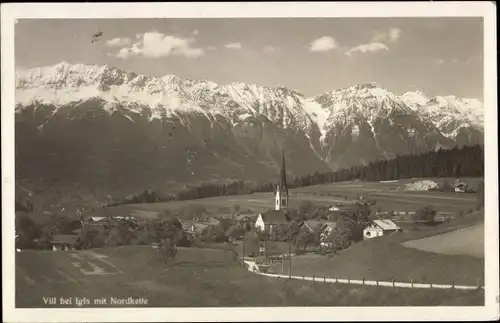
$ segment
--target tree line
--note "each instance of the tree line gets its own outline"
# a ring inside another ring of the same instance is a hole
[[[303,187],[351,180],[372,181],[381,181],[417,177],[480,177],[484,175],[484,151],[481,145],[455,147],[447,150],[441,149],[415,155],[403,155],[387,160],[380,160],[371,162],[366,165],[359,165],[334,171],[322,173],[318,172],[308,175],[291,178],[288,184],[289,188]],[[274,192],[275,182],[260,182],[236,180],[230,183],[206,183],[185,189],[174,194],[165,195],[153,190],[147,189],[140,193],[112,203],[107,206],[114,206],[122,204],[147,203],[188,200],[211,197],[247,194],[259,192]]]

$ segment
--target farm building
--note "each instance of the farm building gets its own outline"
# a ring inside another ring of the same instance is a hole
[[[206,223],[211,226],[217,226],[221,224],[221,222],[217,219],[212,217],[210,218],[206,221],[203,221]]]
[[[52,238],[51,242],[53,249],[53,251],[59,251],[64,250],[66,251],[71,250],[75,250],[76,246],[79,242],[79,237],[75,235],[54,235]]]
[[[326,242],[327,238],[330,234],[336,227],[337,223],[334,221],[321,221],[307,220],[309,221],[305,221],[303,227],[307,229],[310,233],[319,233],[320,243],[321,246],[325,246],[329,243]]]
[[[93,217],[88,218],[85,224],[90,225],[104,226],[108,224],[109,222],[109,218],[107,217],[95,216],[91,216]]]
[[[234,216],[234,220],[238,222],[250,222],[254,223],[258,215],[254,214],[239,214]]]
[[[401,230],[400,227],[391,220],[387,219],[380,219],[378,220],[373,220],[367,225],[363,231],[363,236],[365,240],[397,232]]]
[[[334,221],[323,221],[311,220],[307,220],[302,223],[301,227],[305,228],[307,230],[311,233],[320,231],[322,232],[325,230],[330,230],[336,227],[336,222]]]
[[[351,206],[339,204],[335,205],[333,205],[329,207],[329,211],[336,212],[345,212],[352,211],[353,209],[353,207]]]
[[[468,184],[463,182],[456,182],[454,186],[454,190],[455,192],[459,192],[463,193],[467,192],[468,186]]]
[[[137,222],[137,221],[134,217],[130,216],[115,216],[111,218],[114,220],[119,221],[124,220],[126,221]]]
[[[248,230],[253,227],[255,223],[258,216],[258,215],[251,216],[245,215],[247,216],[243,216],[235,218],[236,222],[236,224],[235,224],[238,228],[242,228],[246,230]]]
[[[204,232],[209,228],[209,224],[191,221],[185,221],[185,220],[181,222],[182,227],[185,232],[190,233],[194,235],[200,235]]]

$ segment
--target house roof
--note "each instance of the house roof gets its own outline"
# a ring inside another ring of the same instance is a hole
[[[327,208],[331,211],[335,211],[338,210],[340,211],[351,210],[353,209],[353,205],[342,205],[338,204],[336,205],[332,205]]]
[[[256,219],[258,215],[254,214],[239,214],[234,217],[236,221],[250,220],[254,220]]]
[[[385,219],[379,219],[377,220],[373,220],[372,222],[374,223],[382,229],[385,230],[396,230],[400,227],[391,220]]]
[[[286,211],[280,210],[272,210],[261,214],[262,216],[263,221],[267,224],[287,224],[291,222],[291,221],[290,217]]]
[[[89,219],[95,222],[98,222],[103,220],[107,218],[105,217],[93,216]]]
[[[78,240],[78,236],[74,235],[54,235],[52,238],[51,243],[56,244],[65,244],[72,245],[76,244]]]
[[[336,226],[336,222],[330,221],[324,221],[312,220],[308,220],[303,223],[312,231],[315,231],[323,229],[328,226],[328,227],[335,228]]]
[[[114,218],[112,219],[119,220],[130,220],[135,221],[136,219],[134,217],[130,216],[115,216],[111,218]]]
[[[204,223],[193,223],[192,225],[194,226],[194,230],[197,231],[201,232],[202,231],[209,226],[208,224]]]
[[[205,221],[210,225],[219,225],[220,223],[221,222],[217,219],[215,218],[212,218],[208,219],[208,221]]]
[[[185,230],[189,228],[193,225],[195,224],[195,222],[191,220],[179,219],[179,222]]]

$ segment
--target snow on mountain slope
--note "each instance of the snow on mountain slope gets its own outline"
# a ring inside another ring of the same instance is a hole
[[[386,117],[395,110],[408,113],[411,112],[401,99],[373,82],[357,85],[324,94],[314,100],[324,107],[330,107],[330,113],[327,121],[327,125],[337,124],[347,124],[354,121],[359,118],[371,121],[378,118]]]
[[[446,137],[454,139],[462,129],[472,128],[476,130],[483,131],[484,125],[484,112],[483,105],[478,99],[469,99],[459,98],[455,96],[440,96],[430,99],[421,93],[413,92],[407,92],[402,97],[408,106],[425,118],[431,121]]]
[[[452,141],[442,135],[434,124],[409,107],[402,98],[390,92],[373,82],[369,82],[331,92],[325,93],[315,98],[315,101],[328,116],[323,126],[326,132],[324,136],[325,158],[331,167],[348,164],[365,163],[371,159],[390,158],[400,154],[409,154],[422,152],[434,149],[438,146],[449,147],[453,145]]]
[[[388,158],[396,154],[420,152],[438,147],[451,147],[454,141],[473,142],[481,136],[483,117],[482,103],[474,99],[463,99],[452,96],[429,98],[421,92],[410,92],[398,96],[372,82],[357,85],[325,93],[313,98],[306,98],[300,93],[281,85],[270,87],[238,82],[222,85],[206,80],[183,80],[174,75],[155,77],[126,72],[112,67],[77,64],[62,62],[57,65],[16,72],[16,112],[21,113],[24,108],[47,109],[47,113],[38,113],[35,121],[39,130],[54,121],[66,117],[74,119],[80,109],[93,108],[113,116],[123,117],[130,122],[137,122],[145,117],[148,122],[164,121],[177,122],[189,132],[196,133],[197,141],[209,132],[231,131],[237,144],[244,146],[248,154],[256,148],[247,147],[252,140],[268,140],[268,147],[259,152],[268,157],[277,141],[270,133],[284,135],[291,142],[299,142],[303,150],[311,149],[315,157],[327,162],[333,168],[366,162],[378,158]],[[209,136],[220,136],[213,133]]]
[[[227,85],[219,85],[211,81],[195,80],[182,80],[173,74],[160,77],[152,77],[130,73],[112,67],[75,64],[63,62],[55,65],[16,72],[16,100],[20,107],[36,102],[40,103],[60,105],[83,101],[93,98],[100,98],[107,102],[134,103],[150,107],[152,111],[152,119],[171,115],[176,111],[192,111],[202,114],[207,113],[224,116],[236,124],[249,118],[263,115],[273,122],[285,128],[297,128],[306,132],[319,128],[322,139],[333,125],[345,124],[356,118],[362,118],[372,124],[375,119],[386,116],[395,109],[402,113],[409,113],[408,108],[420,114],[422,118],[427,118],[447,136],[452,137],[457,128],[471,126],[481,129],[484,121],[482,103],[475,99],[463,99],[452,96],[438,97],[431,99],[421,92],[408,92],[399,97],[372,82],[358,85],[324,94],[314,98],[305,98],[299,93],[280,85],[274,88],[263,87],[254,84],[234,83]],[[109,109],[110,114],[116,109]]]
[[[270,88],[253,84],[235,83],[223,86],[210,81],[196,80],[181,80],[176,76],[152,77],[130,73],[106,66],[92,66],[80,64],[72,65],[66,62],[52,66],[32,69],[27,71],[19,71],[16,76],[16,101],[21,108],[34,102],[58,105],[81,102],[93,98],[99,98],[109,102],[134,103],[152,108],[152,119],[179,112],[196,112],[202,114],[221,115],[236,124],[250,117],[265,116],[272,122],[280,125],[284,128],[296,128],[305,131],[312,127],[314,123],[302,107],[304,97],[299,93],[281,86]],[[115,113],[116,109],[110,109],[109,113]]]
[[[269,87],[238,82],[222,85],[206,80],[181,79],[174,75],[155,77],[130,73],[108,66],[95,66],[63,62],[57,65],[16,72],[16,178],[32,183],[39,193],[54,189],[54,196],[80,196],[79,190],[65,189],[65,183],[75,183],[91,191],[99,187],[99,196],[125,196],[133,192],[141,192],[146,187],[170,190],[170,183],[196,183],[219,179],[269,180],[278,175],[283,147],[287,155],[287,170],[292,177],[367,163],[374,160],[450,147],[459,143],[481,142],[482,136],[482,102],[472,99],[462,99],[449,96],[430,99],[418,92],[398,96],[374,83],[365,83],[307,98],[300,93],[284,86]]]

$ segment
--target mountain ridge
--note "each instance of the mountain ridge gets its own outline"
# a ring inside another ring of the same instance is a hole
[[[403,154],[415,153],[482,142],[482,102],[448,96],[429,99],[425,94],[416,92],[398,96],[372,81],[324,93],[312,98],[281,85],[271,87],[235,82],[225,85],[205,80],[184,80],[173,74],[154,77],[131,73],[111,67],[63,62],[52,66],[20,71],[16,74],[16,177],[31,180],[41,178],[50,183],[73,182],[110,192],[129,193],[135,189],[147,187],[168,188],[166,183],[214,180],[229,178],[266,179],[277,177],[282,147],[286,150],[289,175],[301,175],[342,168]]]

